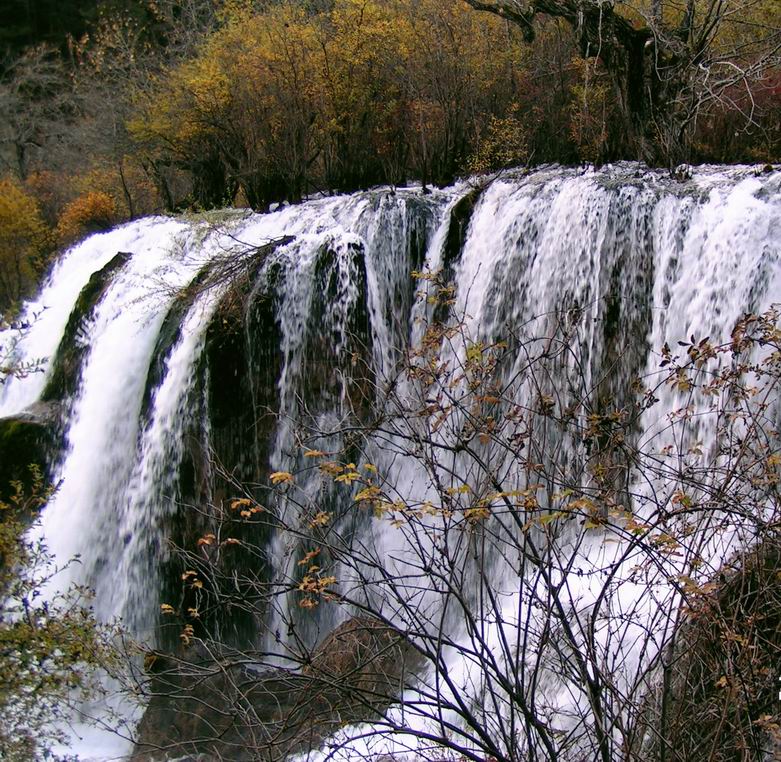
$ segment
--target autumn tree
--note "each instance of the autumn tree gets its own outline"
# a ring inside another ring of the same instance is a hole
[[[41,217],[35,200],[15,181],[7,177],[0,181],[0,313],[17,306],[22,298],[28,295],[35,282],[44,262],[44,257],[50,245],[50,233]]]
[[[241,190],[245,200],[251,207],[260,209],[283,199],[298,200],[307,192],[317,173],[315,164],[322,150],[317,138],[317,112],[314,98],[317,85],[317,46],[316,31],[308,14],[294,7],[279,6],[261,14],[242,12],[234,15],[209,42],[206,54],[219,68],[225,87],[225,109],[218,118],[221,134],[218,149],[231,179]]]
[[[150,164],[172,164],[191,175],[194,202],[204,207],[228,203],[236,195],[256,209],[282,199],[295,200],[311,190],[345,191],[385,182],[402,183],[412,176],[444,185],[466,169],[479,141],[491,140],[491,119],[518,118],[521,96],[514,81],[522,53],[517,31],[505,28],[507,47],[496,53],[493,42],[502,23],[470,13],[464,6],[402,0],[386,3],[339,0],[316,8],[294,4],[273,4],[260,12],[249,4],[228,5],[218,17],[218,27],[203,39],[194,55],[156,74],[148,91],[139,93],[128,129]]]
[[[525,98],[519,87],[519,76],[525,65],[525,54],[518,31],[495,19],[486,23],[459,4],[426,1],[417,3],[404,2],[397,5],[399,45],[405,56],[401,77],[406,97],[406,138],[409,144],[411,169],[416,177],[438,184],[445,184],[461,173],[475,169],[469,163],[470,156],[482,150],[481,170],[493,168],[492,162],[486,163],[488,142],[496,141],[498,120],[514,119]],[[523,150],[516,140],[524,141],[518,131],[513,138],[506,134],[508,150],[515,150],[518,163],[522,163]]]

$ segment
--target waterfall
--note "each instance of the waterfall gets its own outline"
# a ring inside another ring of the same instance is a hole
[[[649,589],[634,568],[638,557],[599,533],[562,529],[546,550],[551,579],[488,546],[478,571],[464,576],[464,599],[479,602],[491,591],[502,598],[480,623],[468,623],[420,561],[450,532],[456,553],[473,553],[477,540],[422,515],[416,525],[432,529],[428,538],[354,506],[354,492],[324,478],[308,451],[353,453],[356,474],[376,466],[390,492],[409,505],[436,506],[446,487],[462,514],[478,492],[531,492],[543,511],[555,511],[556,481],[533,487],[527,470],[474,434],[485,468],[455,447],[449,460],[430,464],[416,455],[403,433],[422,426],[433,444],[450,447],[470,423],[464,408],[437,423],[436,412],[402,424],[397,416],[422,388],[399,372],[433,320],[448,319],[458,329],[438,343],[437,363],[467,367],[470,350],[502,346],[495,376],[505,398],[528,410],[543,402],[586,419],[578,400],[587,395],[604,411],[633,406],[635,378],[650,384],[659,372],[662,346],[692,337],[725,343],[744,312],[761,313],[781,296],[781,174],[748,167],[695,169],[683,182],[630,163],[595,170],[548,167],[529,173],[508,173],[483,187],[466,183],[424,195],[419,189],[380,190],[311,201],[262,215],[234,212],[189,218],[141,220],[86,240],[65,253],[24,315],[30,326],[14,351],[20,359],[53,358],[44,372],[0,386],[0,415],[15,415],[40,399],[58,403],[60,440],[51,475],[61,486],[44,512],[42,530],[58,559],[81,558],[69,573],[94,589],[100,617],[121,616],[135,636],[166,644],[178,638],[160,633],[160,604],[181,593],[182,562],[174,547],[189,549],[211,525],[215,508],[246,495],[275,518],[241,530],[240,540],[254,543],[253,573],[275,590],[289,591],[302,557],[318,536],[309,507],[330,515],[342,550],[355,549],[357,562],[333,556],[338,582],[407,633],[415,628],[400,600],[377,601],[385,574],[413,580],[415,610],[428,626],[449,628],[442,664],[448,679],[429,673],[405,692],[396,721],[413,732],[369,741],[355,728],[340,731],[345,753],[395,753],[417,748],[431,713],[431,693],[439,691],[441,725],[461,723],[455,694],[461,691],[486,723],[521,722],[498,677],[508,637],[535,643],[544,663],[528,664],[551,737],[575,759],[593,742],[586,671],[549,644],[562,634],[533,626],[544,585],[559,585],[562,605],[571,612],[596,610],[593,633],[576,633],[609,664],[619,691],[651,687],[653,675],[645,675],[667,637],[679,598],[675,587]],[[347,615],[337,607],[297,608],[295,591],[243,607],[231,621],[205,622],[224,641],[278,652],[278,664],[297,650],[286,628],[311,647]],[[670,413],[693,403],[690,392],[666,383],[631,435],[661,450],[671,434]],[[556,468],[587,480],[589,452],[566,431],[548,426],[545,442],[531,441],[549,475]],[[701,528],[702,574],[713,574],[743,540],[739,527],[714,537],[708,521]],[[563,331],[572,350],[545,364],[546,378],[529,379],[524,370],[555,331]],[[629,473],[613,492],[632,493],[638,522],[651,501]],[[459,380],[445,374],[426,394],[467,395],[466,371]],[[706,417],[685,435],[707,450],[719,436]],[[350,425],[359,417],[384,421],[359,445],[351,439]],[[606,610],[600,610],[607,569],[623,568]],[[295,474],[295,490],[270,489],[269,473]],[[671,554],[664,580],[685,574]],[[513,405],[487,402],[500,420]],[[496,518],[495,533],[512,532],[507,518]],[[488,473],[501,475],[501,491],[485,482]],[[251,560],[238,555],[226,578]],[[437,300],[433,272],[448,293]],[[545,538],[549,527],[530,529],[530,538]],[[537,743],[518,730],[519,748]],[[51,381],[66,363],[67,382]],[[521,435],[520,417],[507,434]]]

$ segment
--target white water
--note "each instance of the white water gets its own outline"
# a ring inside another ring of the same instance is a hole
[[[165,520],[178,510],[175,474],[184,450],[183,433],[197,412],[189,407],[208,322],[220,297],[219,287],[200,294],[183,318],[180,338],[169,354],[146,421],[141,416],[144,388],[157,336],[177,289],[191,281],[205,262],[240,248],[292,234],[295,240],[272,255],[286,275],[276,305],[281,340],[280,409],[268,470],[297,472],[305,466],[296,440],[299,417],[333,431],[349,417],[349,370],[336,373],[337,393],[310,412],[302,409],[307,370],[306,355],[319,333],[337,356],[350,348],[350,320],[362,299],[353,251],[361,247],[366,276],[366,309],[371,328],[371,364],[379,381],[392,378],[409,335],[419,338],[424,308],[411,305],[412,228],[428,241],[426,267],[436,269],[441,263],[450,207],[469,189],[463,186],[428,198],[416,192],[376,193],[313,202],[262,216],[235,216],[215,228],[186,221],[145,220],[88,240],[65,255],[29,312],[40,314],[21,347],[27,359],[53,355],[73,304],[89,278],[120,250],[134,253],[96,309],[81,340],[89,347],[67,425],[66,449],[58,474],[63,486],[44,515],[44,531],[58,558],[81,557],[75,579],[95,586],[100,616],[124,616],[139,636],[150,636],[159,603],[156,569],[167,556]],[[468,340],[489,343],[527,329],[540,335],[573,311],[581,313],[579,383],[588,389],[610,365],[634,364],[642,375],[657,373],[660,347],[691,335],[724,342],[744,311],[760,312],[781,298],[781,173],[759,177],[749,168],[699,170],[685,185],[629,165],[600,171],[542,170],[522,179],[505,178],[489,186],[478,201],[455,275],[455,314],[462,315]],[[623,546],[583,532],[563,535],[549,550],[551,574],[564,582],[562,603],[571,612],[588,612],[606,583],[604,568],[623,568],[595,627],[596,660],[608,665],[623,690],[638,689],[638,669],[652,660],[666,633],[678,597],[671,586],[649,589],[646,580],[629,573],[637,558],[622,558]],[[504,657],[502,642],[534,617],[534,598],[545,585],[524,580],[514,564],[489,553],[490,583],[503,602],[485,609],[484,631],[476,641],[457,616],[446,620],[451,638],[467,644],[466,652],[445,648],[448,677],[465,693],[502,695],[496,679]],[[587,698],[577,672],[568,671],[561,654],[549,653],[537,684],[540,708],[554,727],[572,734],[568,748],[574,759],[592,742]],[[418,568],[434,547],[408,529],[391,527],[387,520],[358,523],[360,552],[402,575]],[[416,457],[392,457],[408,449],[401,438],[369,444],[381,470],[408,503],[437,499],[429,476]],[[271,545],[272,577],[281,584],[294,577],[299,530],[307,521],[296,506],[280,500],[279,517],[292,531],[276,533]],[[360,738],[366,727],[340,732],[341,754],[401,753],[420,744],[414,734]],[[684,405],[684,395],[667,386],[643,421],[643,438],[661,448],[668,412]],[[603,332],[611,288],[619,291],[620,323],[635,339],[625,358],[616,357]],[[16,413],[39,396],[45,379],[35,376],[0,388],[1,414]],[[318,261],[324,247],[335,253],[327,268],[338,287],[318,325],[309,316],[318,297]],[[431,627],[439,626],[444,595],[416,577],[414,596]],[[297,479],[297,497],[304,502],[338,498],[311,470]],[[507,491],[528,486],[527,476],[500,456],[493,465]],[[709,569],[717,569],[737,537],[728,533],[704,545]],[[477,492],[483,474],[461,455],[447,465]],[[421,712],[406,707],[401,725],[420,731],[430,726],[431,706]],[[298,616],[287,597],[268,623],[271,632]],[[345,615],[325,612],[308,632],[315,639]],[[564,394],[575,370],[559,367],[549,387]],[[546,649],[542,624],[529,628],[529,653]],[[514,709],[503,702],[485,708],[487,725]],[[429,676],[422,690],[440,691],[443,707],[452,691]],[[343,564],[341,584],[372,572]],[[497,654],[500,665],[492,672],[475,642]],[[401,628],[413,624],[388,601],[387,613]],[[522,403],[536,395],[524,381],[513,392]],[[689,436],[707,442],[714,434],[705,422]],[[461,418],[439,433],[441,443],[458,433]],[[322,450],[340,447],[341,436],[318,439]],[[508,379],[523,368],[521,353],[504,373]],[[671,558],[662,580],[684,572]],[[457,713],[444,708],[443,719],[459,724]],[[450,359],[461,357],[457,341]],[[562,453],[574,445],[562,438]]]

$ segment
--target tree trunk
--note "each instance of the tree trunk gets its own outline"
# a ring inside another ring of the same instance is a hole
[[[661,34],[647,26],[635,28],[629,20],[615,12],[612,4],[595,0],[534,0],[523,6],[516,0],[464,0],[473,8],[495,14],[519,26],[528,42],[535,37],[533,18],[538,13],[564,19],[574,29],[582,57],[600,59],[612,83],[622,120],[622,135],[613,150],[618,156],[640,160],[652,164],[675,164],[687,158],[686,131],[687,117],[681,106],[681,97],[687,83],[687,63],[690,57],[684,40],[687,36],[691,13],[687,13],[681,28]]]

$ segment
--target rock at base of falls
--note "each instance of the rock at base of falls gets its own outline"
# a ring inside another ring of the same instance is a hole
[[[0,484],[0,501],[7,500],[15,490],[11,484],[17,482],[21,485],[23,492],[27,494],[35,479],[30,470],[31,465],[38,467],[45,480],[48,476],[48,471],[50,460],[50,452],[55,440],[54,430],[57,417],[55,407],[44,403],[37,403],[16,416],[0,418],[0,463],[2,467],[3,480]]]
[[[279,759],[314,748],[341,726],[373,720],[396,699],[420,666],[421,662],[403,635],[379,621],[365,617],[354,617],[336,628],[311,653],[301,669],[274,669],[258,672],[246,666],[249,660],[216,655],[201,647],[173,656],[151,653],[147,658],[149,704],[138,728],[138,739],[130,762],[144,762],[187,755],[228,760]]]

